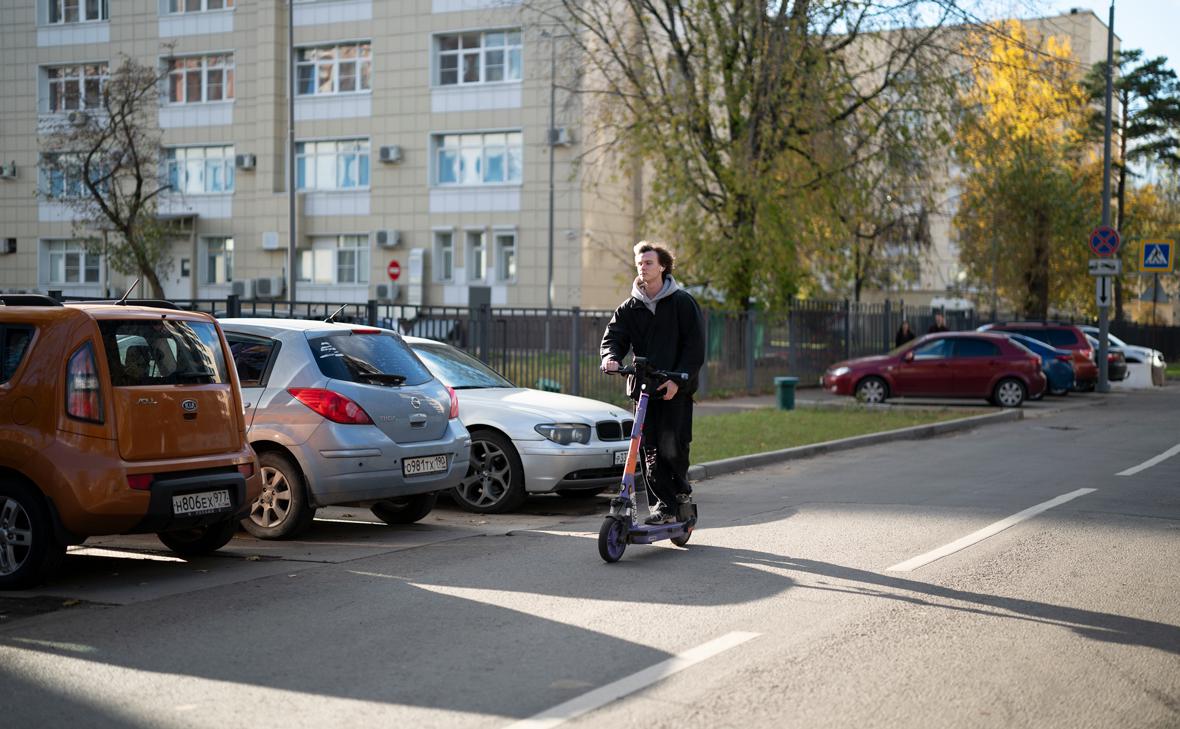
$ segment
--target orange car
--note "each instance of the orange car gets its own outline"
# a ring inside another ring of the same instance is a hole
[[[166,546],[184,556],[213,552],[226,544],[262,488],[254,453],[246,440],[241,394],[223,335],[216,321],[208,315],[180,310],[166,302],[98,302],[65,304],[41,295],[0,295],[0,589],[27,586],[48,577],[62,560],[66,546],[96,535],[155,532]]]

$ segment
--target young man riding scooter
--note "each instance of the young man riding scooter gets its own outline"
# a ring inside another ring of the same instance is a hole
[[[607,326],[601,344],[602,372],[615,372],[629,352],[646,359],[653,369],[687,373],[690,377],[682,385],[668,379],[657,386],[649,401],[643,432],[644,449],[655,448],[656,458],[648,487],[658,500],[645,524],[675,523],[678,497],[686,497],[691,491],[687,478],[692,427],[693,395],[697,388],[699,371],[704,362],[704,330],[701,312],[694,298],[680,287],[672,276],[674,257],[664,245],[640,241],[634,248],[637,276],[633,283],[631,296],[617,308]],[[628,396],[634,400],[639,400],[641,382],[628,378]]]

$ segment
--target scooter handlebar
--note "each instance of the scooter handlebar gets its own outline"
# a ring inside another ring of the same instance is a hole
[[[689,378],[689,374],[684,372],[680,372],[661,370],[650,368],[643,368],[642,374],[635,366],[626,366],[613,371],[607,371],[607,374],[628,375],[644,375],[650,378],[661,378],[674,381],[687,382]]]

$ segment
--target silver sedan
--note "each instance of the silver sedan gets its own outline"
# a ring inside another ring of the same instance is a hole
[[[621,480],[633,419],[627,409],[591,399],[518,387],[478,360],[449,345],[432,340],[408,337],[404,339],[440,381],[460,393],[460,418],[472,436],[471,456],[466,477],[450,492],[458,505],[467,510],[482,513],[501,513],[517,508],[529,493],[555,492],[567,497],[592,496]]]

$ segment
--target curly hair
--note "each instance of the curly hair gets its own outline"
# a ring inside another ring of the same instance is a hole
[[[640,241],[634,247],[634,255],[637,257],[644,253],[651,252],[656,252],[659,265],[664,268],[663,277],[666,278],[672,274],[674,268],[675,260],[674,256],[663,244],[646,241]]]

